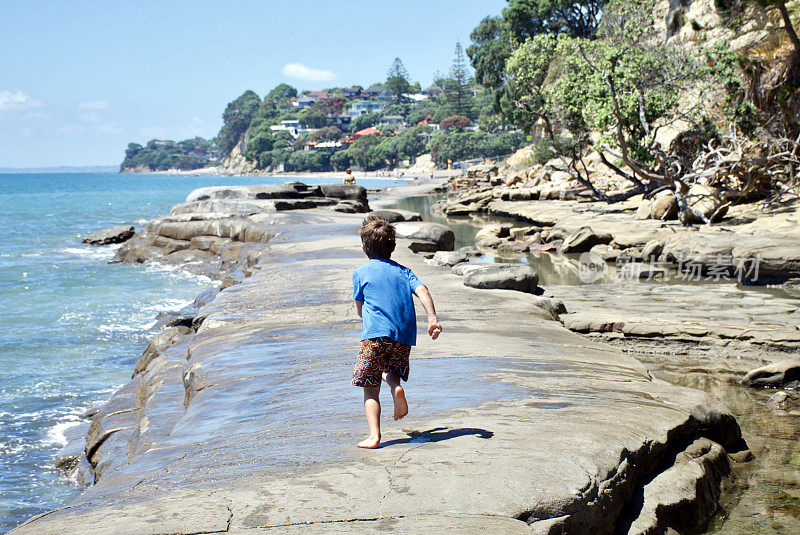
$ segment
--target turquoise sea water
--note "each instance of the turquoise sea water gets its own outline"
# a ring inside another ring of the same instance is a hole
[[[132,224],[139,229],[146,220],[165,213],[195,188],[216,185],[286,182],[287,178],[94,174],[0,174],[0,388],[0,533],[4,533],[29,517],[65,503],[79,493],[54,467],[55,454],[65,442],[64,430],[80,422],[79,415],[102,402],[129,379],[135,363],[153,333],[148,331],[157,312],[182,308],[201,291],[214,285],[213,281],[155,266],[134,266],[106,263],[113,256],[115,246],[95,247],[81,244],[81,236],[113,225]],[[382,187],[397,182],[367,178],[358,182],[367,187]],[[325,183],[331,180],[307,179],[307,184]]]

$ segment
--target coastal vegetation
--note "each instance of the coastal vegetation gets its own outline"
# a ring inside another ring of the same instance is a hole
[[[504,120],[536,135],[533,163],[543,163],[555,158],[563,171],[592,192],[594,198],[614,202],[664,189],[673,189],[683,212],[692,210],[683,197],[694,184],[703,184],[719,201],[719,207],[797,191],[798,150],[800,146],[800,43],[795,30],[795,3],[769,0],[716,0],[708,3],[717,25],[689,18],[689,2],[663,8],[657,0],[567,1],[511,1],[500,17],[484,19],[472,34],[474,43],[468,50],[476,70],[476,80],[493,89]],[[598,187],[584,160],[596,153],[605,170],[627,182],[623,190]],[[666,9],[666,21],[658,17],[659,9]]]
[[[318,171],[341,170],[351,167],[366,170],[388,169],[411,164],[420,155],[429,153],[438,166],[461,160],[509,155],[527,141],[521,130],[505,121],[495,103],[493,90],[476,82],[461,44],[457,42],[451,67],[446,75],[436,75],[434,84],[423,90],[419,82],[413,82],[401,59],[396,57],[389,67],[385,81],[368,86],[335,87],[317,91],[302,91],[283,83],[270,90],[262,99],[255,91],[247,90],[227,105],[223,114],[223,124],[216,139],[208,141],[197,138],[197,144],[219,152],[208,158],[203,158],[195,152],[181,149],[187,142],[152,140],[144,147],[131,143],[121,170],[158,170],[175,169],[190,170],[213,165],[239,166],[244,170],[282,171]]]

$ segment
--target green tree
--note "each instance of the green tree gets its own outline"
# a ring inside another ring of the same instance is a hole
[[[476,81],[483,86],[495,89],[500,88],[504,82],[503,76],[506,62],[514,48],[513,38],[506,21],[500,17],[486,17],[481,22],[472,32],[470,36],[472,43],[466,50],[474,68]]]
[[[296,88],[284,83],[277,86],[267,93],[264,99],[264,103],[276,106],[285,103],[292,98],[296,97],[298,93]]]
[[[402,95],[411,92],[411,86],[409,82],[409,76],[405,67],[400,58],[395,58],[387,73],[387,78],[384,85],[387,91],[391,93],[395,104],[403,104],[407,99]]]
[[[228,104],[223,114],[223,125],[218,136],[219,144],[221,151],[224,155],[229,155],[231,151],[239,141],[248,128],[253,118],[261,104],[261,100],[255,92],[248,90],[232,102]]]
[[[503,18],[508,24],[508,28],[519,41],[542,34],[566,34],[573,37],[593,39],[596,35],[600,23],[602,11],[609,0],[508,0],[508,6],[503,11]]]
[[[357,117],[352,120],[350,129],[353,133],[363,129],[374,126],[379,123],[383,116],[381,113],[366,113]]]
[[[467,59],[460,42],[457,42],[455,50],[453,63],[450,70],[449,77],[445,81],[445,100],[450,109],[452,115],[456,115],[471,116],[473,112],[472,108],[473,102],[471,87],[472,83],[472,77],[469,70]]]

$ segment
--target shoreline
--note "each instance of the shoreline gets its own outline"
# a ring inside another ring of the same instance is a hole
[[[441,521],[476,529],[522,530],[526,523],[516,519],[534,502],[540,509],[525,516],[530,527],[596,525],[601,509],[609,507],[619,515],[638,482],[656,475],[618,466],[620,443],[596,424],[613,427],[620,425],[584,398],[590,392],[613,390],[612,405],[619,403],[636,413],[642,427],[623,426],[631,437],[625,449],[643,456],[662,455],[675,446],[676,434],[686,440],[705,426],[719,440],[731,443],[734,423],[717,409],[708,410],[709,401],[697,392],[653,382],[640,362],[570,332],[549,319],[523,293],[504,290],[475,290],[464,287],[448,270],[426,265],[402,246],[396,257],[422,275],[442,297],[443,309],[449,311],[447,319],[458,337],[448,346],[420,343],[420,353],[433,362],[456,356],[503,357],[510,366],[528,370],[522,375],[499,370],[490,373],[500,380],[539,392],[531,397],[515,398],[507,408],[492,403],[457,410],[435,420],[408,420],[403,423],[431,429],[446,421],[451,429],[494,429],[490,438],[461,435],[439,442],[435,433],[422,432],[422,442],[402,442],[404,435],[393,428],[386,436],[393,446],[381,449],[374,459],[352,451],[344,466],[368,460],[367,473],[384,474],[382,463],[394,459],[393,448],[399,448],[408,459],[403,465],[394,464],[398,471],[388,480],[420,479],[412,466],[437,466],[438,444],[450,454],[463,457],[476,447],[483,450],[482,461],[505,474],[514,463],[543,463],[552,454],[552,437],[561,437],[560,443],[570,455],[559,449],[558,457],[562,463],[583,457],[587,446],[581,439],[587,425],[600,437],[589,455],[599,470],[590,480],[607,488],[608,495],[600,509],[589,507],[579,515],[573,505],[546,513],[543,504],[580,503],[587,499],[582,491],[576,495],[572,489],[582,488],[582,469],[562,481],[543,464],[530,470],[534,486],[514,478],[515,496],[508,495],[495,481],[483,481],[483,491],[494,498],[477,503],[469,487],[444,485],[453,493],[442,494],[423,477],[409,504],[402,497],[408,493],[387,488],[392,505],[376,505],[381,517],[404,526],[442,526]],[[160,469],[149,476],[136,465],[172,466],[169,473],[186,475],[212,461],[208,458],[191,468],[195,458],[177,444],[170,446],[177,433],[175,426],[185,409],[167,411],[167,420],[178,418],[171,424],[164,422],[163,405],[119,410],[134,392],[126,387],[105,406],[118,407],[113,411],[106,410],[98,425],[109,433],[93,448],[108,451],[100,457],[107,459],[106,475],[74,504],[25,523],[16,532],[48,533],[78,525],[102,525],[102,516],[112,514],[129,521],[128,533],[144,533],[147,518],[173,526],[175,533],[192,533],[226,526],[245,531],[290,523],[301,521],[311,526],[319,522],[351,522],[354,531],[368,526],[368,508],[362,513],[344,510],[340,493],[348,494],[353,484],[344,484],[348,477],[364,477],[345,467],[345,481],[339,468],[332,472],[311,466],[305,472],[319,488],[314,489],[296,480],[249,474],[241,482],[282,489],[280,495],[265,499],[245,488],[234,491],[219,480],[209,493],[193,484],[155,477]],[[337,332],[352,333],[355,321],[346,293],[341,287],[313,306],[291,305],[266,296],[294,287],[302,293],[304,286],[298,282],[316,285],[323,281],[337,289],[360,257],[356,238],[350,235],[362,216],[315,211],[304,214],[352,230],[347,236],[271,243],[265,259],[248,268],[253,271],[198,308],[197,317],[204,318],[197,331],[145,364],[139,382],[152,399],[165,395],[196,410],[203,397],[215,390],[214,370],[225,362],[218,360],[212,368],[206,366],[227,353],[239,351],[255,333],[282,329],[282,323],[265,304],[281,309],[284,316],[313,328],[320,324],[313,318],[323,317]],[[478,475],[456,465],[434,474],[438,482],[479,481]],[[457,503],[474,508],[483,508],[494,520],[456,512],[455,517],[443,516],[437,500],[445,500],[450,515]],[[334,507],[327,512],[300,511],[293,497],[314,497]],[[305,215],[277,212],[272,217],[290,224],[305,220]],[[578,422],[565,421],[548,406],[566,402],[565,408]],[[528,458],[520,441],[536,443],[545,455]],[[150,387],[163,381],[180,383],[180,390],[170,394],[161,387],[151,392]],[[640,412],[635,401],[645,390],[655,404]],[[121,447],[132,456],[130,468],[113,461]],[[188,507],[203,513],[194,518],[179,515],[179,520],[169,517]],[[636,445],[640,439],[661,444],[649,453]],[[276,507],[289,508],[284,520],[266,512]],[[533,325],[543,340],[536,342],[524,334]],[[182,495],[158,489],[178,483]],[[534,500],[528,494],[541,485],[546,491]],[[508,310],[525,311],[531,316],[508,316]],[[403,195],[402,188],[392,188],[391,196]],[[616,479],[606,480],[606,471],[619,474]],[[132,485],[141,490],[133,494],[124,490]],[[127,505],[102,505],[108,499]],[[157,506],[152,500],[162,501],[167,498],[167,506]],[[141,426],[143,416],[149,423],[146,429]],[[176,429],[189,431],[185,422]],[[584,382],[592,388],[585,391],[580,385]],[[306,274],[294,265],[306,267]],[[549,476],[536,475],[540,469]],[[659,399],[671,400],[662,406]],[[525,429],[532,424],[537,432]],[[491,327],[497,321],[503,328]],[[680,392],[680,402],[673,399]],[[132,428],[133,434],[121,432]],[[567,381],[558,379],[564,373]],[[464,303],[464,295],[472,298]],[[621,371],[625,379],[619,383]],[[189,464],[181,468],[176,463]]]

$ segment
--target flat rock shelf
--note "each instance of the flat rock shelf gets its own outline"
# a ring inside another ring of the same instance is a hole
[[[13,530],[13,534],[114,533],[120,534],[457,532],[464,533],[658,533],[700,530],[715,511],[721,483],[730,470],[727,452],[742,446],[739,427],[728,411],[702,392],[654,379],[639,361],[615,347],[574,334],[542,312],[533,295],[518,291],[469,288],[449,267],[428,264],[401,240],[393,258],[413,269],[434,295],[445,333],[436,342],[421,338],[412,353],[412,370],[408,390],[411,414],[398,424],[384,422],[383,447],[366,452],[353,447],[365,431],[359,390],[348,385],[361,326],[351,299],[351,271],[364,261],[357,233],[362,216],[317,208],[261,221],[273,238],[262,244],[242,275],[197,309],[188,329],[170,334],[170,347],[151,349],[133,377],[92,419],[84,449],[96,482],[71,504],[32,519]]]

